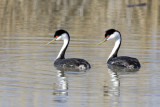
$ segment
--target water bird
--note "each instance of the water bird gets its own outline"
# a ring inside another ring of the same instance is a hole
[[[107,63],[109,66],[113,66],[111,65],[118,67],[124,67],[128,69],[140,69],[141,66],[138,60],[138,59],[132,57],[126,56],[117,56],[119,50],[121,45],[122,40],[121,35],[121,34],[118,30],[112,29],[110,29],[106,31],[105,35],[105,39],[96,45],[99,45],[109,40],[114,39],[115,39],[115,44],[108,58]]]
[[[62,40],[63,40],[63,45],[54,63],[54,66],[58,67],[56,68],[65,69],[69,69],[82,70],[86,70],[91,68],[90,64],[85,60],[84,59],[74,58],[65,58],[65,53],[69,44],[70,40],[70,38],[69,33],[65,30],[59,29],[61,30],[57,30],[54,35],[54,39],[47,43],[46,45],[47,45],[55,41]]]

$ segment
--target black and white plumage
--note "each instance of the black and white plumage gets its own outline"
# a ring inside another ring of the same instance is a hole
[[[54,63],[54,65],[58,68],[70,69],[81,70],[86,70],[91,68],[90,64],[85,60],[84,59],[74,58],[69,58],[65,59],[65,53],[70,41],[70,37],[68,32],[64,30],[57,30],[55,33],[54,38],[56,38],[51,41],[47,43],[47,45],[54,41],[60,40],[64,40],[62,41],[64,42],[62,47]]]
[[[112,50],[112,51],[109,56],[107,62],[107,64],[116,66],[125,67],[131,69],[140,69],[140,67],[141,67],[139,62],[138,59],[132,57],[124,56],[117,56],[119,49],[120,48],[122,39],[121,36],[120,32],[114,29],[110,29],[106,31],[105,38],[103,41],[98,44],[98,45],[106,41],[111,39],[115,39],[115,44],[113,49]]]

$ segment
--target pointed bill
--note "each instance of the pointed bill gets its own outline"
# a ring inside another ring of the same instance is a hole
[[[53,42],[57,40],[55,39],[54,39],[49,42],[44,45],[48,45]]]
[[[105,42],[106,41],[107,41],[106,37],[104,40],[97,44],[98,45],[99,45]]]

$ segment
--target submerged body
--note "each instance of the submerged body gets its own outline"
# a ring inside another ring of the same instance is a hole
[[[100,44],[106,41],[111,39],[115,39],[115,43],[114,48],[113,48],[111,53],[108,58],[107,63],[107,64],[111,66],[111,65],[115,66],[124,67],[130,69],[140,69],[140,67],[141,67],[139,62],[138,59],[132,57],[124,56],[118,56],[118,52],[121,45],[121,41],[122,41],[120,32],[114,29],[108,29],[110,30],[106,31],[105,38],[103,41],[98,44]]]
[[[86,60],[77,58],[69,58],[65,59],[56,59],[55,63],[54,61],[54,66],[58,67],[59,68],[60,67],[65,69],[66,68],[74,69],[81,70],[86,70],[90,68],[91,68],[90,65]]]
[[[67,31],[63,30],[60,30],[56,31],[56,32],[54,36],[56,38],[47,44],[49,44],[54,41],[59,40],[63,40],[64,42],[62,47],[54,63],[54,66],[61,69],[70,69],[68,70],[72,69],[75,70],[73,69],[78,70],[86,70],[91,68],[90,64],[85,60],[84,59],[74,58],[69,58],[65,59],[65,53],[70,41],[70,37]]]
[[[140,68],[140,64],[138,60],[136,58],[125,56],[121,56],[117,57],[111,58],[107,61],[107,64],[114,65],[122,67],[125,67],[129,69],[139,69]]]

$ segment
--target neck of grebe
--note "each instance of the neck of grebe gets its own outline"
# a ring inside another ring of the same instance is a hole
[[[69,43],[70,39],[69,38],[65,38],[63,42],[63,45],[56,59],[65,59],[65,53]]]
[[[118,52],[121,45],[121,36],[120,35],[115,38],[115,43],[114,48],[113,48],[111,53],[110,54],[108,58],[108,60],[111,58],[117,57]]]

